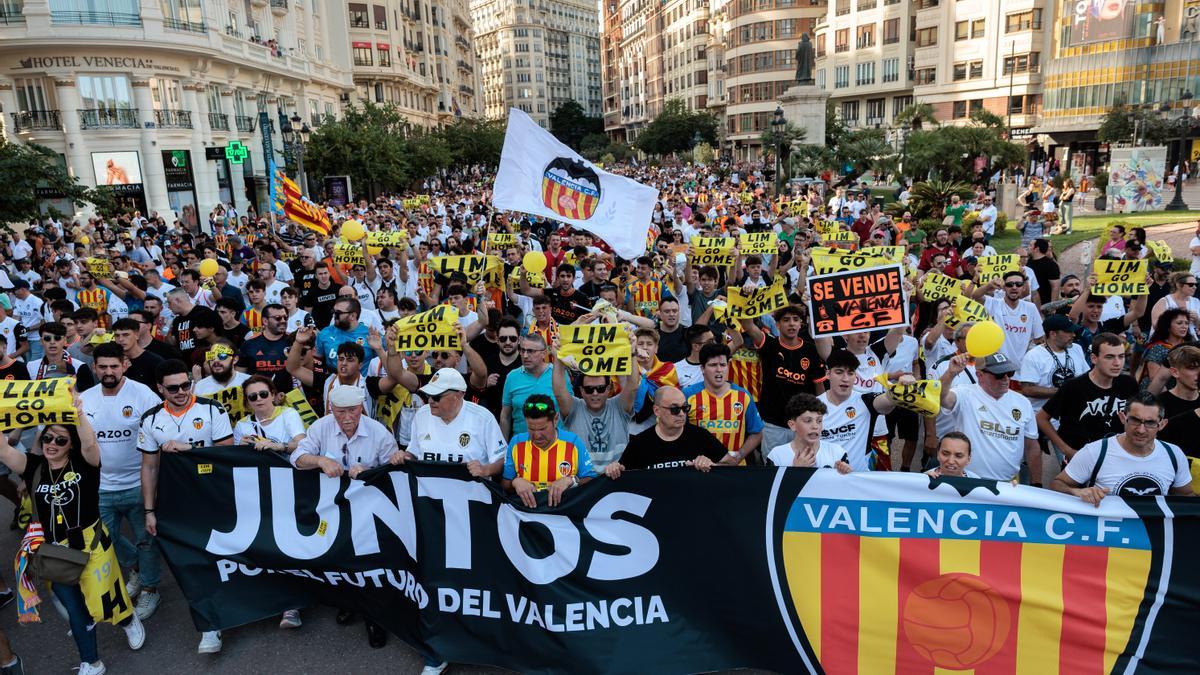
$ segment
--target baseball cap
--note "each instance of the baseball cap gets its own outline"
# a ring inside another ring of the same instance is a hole
[[[1073,333],[1077,332],[1078,326],[1070,320],[1067,316],[1059,314],[1055,314],[1048,317],[1043,324],[1043,328],[1045,332],[1056,331],[1063,331]]]
[[[995,375],[1011,374],[1018,370],[1018,364],[1008,359],[1001,352],[997,352],[984,358],[977,365],[977,369]]]
[[[338,407],[350,407],[362,404],[366,398],[363,391],[360,387],[349,385],[338,385],[332,388],[329,398],[331,405]]]
[[[429,382],[418,390],[421,394],[428,396],[437,396],[449,391],[454,391],[465,392],[467,387],[463,376],[456,370],[452,368],[441,368],[434,374]]]

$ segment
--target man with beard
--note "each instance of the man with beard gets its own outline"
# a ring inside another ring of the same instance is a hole
[[[789,427],[785,408],[795,395],[802,393],[818,395],[825,390],[825,368],[823,358],[832,350],[832,339],[814,341],[805,339],[801,334],[804,324],[805,311],[796,305],[788,305],[776,311],[773,317],[780,334],[778,338],[763,330],[751,319],[741,319],[741,328],[758,354],[762,367],[763,378],[759,406],[764,424],[762,448],[767,452],[787,442],[794,434]]]
[[[192,364],[199,363],[200,359],[195,353],[197,345],[196,327],[202,324],[214,330],[219,326],[219,320],[214,311],[207,307],[195,305],[185,288],[177,288],[168,293],[167,303],[175,317],[169,332],[169,339],[177,348],[183,356],[186,363]]]
[[[130,362],[121,346],[115,342],[96,346],[93,367],[100,384],[80,393],[81,408],[95,430],[101,453],[99,504],[100,517],[113,540],[119,564],[126,570],[126,588],[131,598],[137,597],[135,612],[139,620],[147,620],[159,605],[160,562],[145,527],[141,489],[141,455],[137,449],[138,430],[143,414],[162,403],[150,387],[126,377]],[[127,521],[136,540],[131,542],[122,535],[121,520]]]
[[[365,373],[366,365],[377,354],[368,344],[369,329],[359,321],[361,307],[356,298],[339,298],[333,306],[333,323],[324,328],[318,333],[316,341],[317,357],[324,359],[325,370],[332,371],[336,369],[338,356],[337,347],[343,343],[350,342],[364,347],[364,355],[361,361],[361,370]]]
[[[500,320],[495,331],[495,347],[490,344],[487,330],[468,344],[483,363],[479,364],[473,363],[471,352],[464,352],[469,364],[469,395],[472,401],[482,405],[498,418],[502,410],[501,397],[509,373],[522,366],[518,351],[518,344],[520,340],[520,325],[515,318],[507,317]]]
[[[205,365],[211,374],[195,384],[194,390],[197,395],[214,399],[225,407],[232,423],[238,421],[248,408],[243,396],[242,385],[250,378],[249,374],[236,370],[238,358],[235,346],[227,339],[219,338],[205,353]]]
[[[263,310],[263,331],[245,341],[239,352],[239,369],[252,375],[261,375],[270,378],[285,370],[288,345],[285,329],[287,321],[286,310],[281,304],[267,304]]]
[[[153,386],[155,381],[155,371],[157,364],[163,361],[162,357],[143,348],[138,340],[144,320],[136,311],[130,318],[121,319],[113,324],[114,341],[123,348],[125,358],[130,363],[125,371],[125,376],[148,387]]]
[[[551,315],[556,322],[563,325],[572,323],[588,311],[585,306],[589,300],[582,293],[574,288],[575,274],[575,268],[570,264],[564,263],[557,268],[554,287],[543,290],[529,286],[527,275],[523,274],[519,275],[521,294],[531,297],[545,296],[550,299]]]
[[[300,299],[299,306],[311,313],[315,325],[322,328],[329,325],[332,315],[332,310],[342,286],[332,282],[330,273],[328,268],[322,266],[314,271],[315,281]]]

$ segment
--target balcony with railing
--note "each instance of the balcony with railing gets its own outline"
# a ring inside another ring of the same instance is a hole
[[[62,130],[60,112],[56,110],[32,110],[11,113],[13,121],[13,128],[15,132],[48,130]]]
[[[239,116],[235,116],[235,120],[237,131],[243,133],[253,133],[255,129],[256,118],[251,116]]]
[[[20,7],[6,7],[0,6],[0,27],[12,25],[24,25],[26,22]]]
[[[134,129],[139,127],[138,114],[138,109],[130,108],[120,108],[118,109],[82,109],[78,110],[81,128],[85,130],[94,129],[113,129],[117,128]]]
[[[207,114],[210,128],[215,131],[229,131],[228,115],[221,113],[213,113],[211,112]]]
[[[165,110],[154,110],[156,124],[159,128],[170,129],[190,129],[193,127],[192,120],[192,115],[190,111],[165,109]]]
[[[117,27],[136,27],[142,24],[139,14],[135,13],[85,10],[77,11],[51,9],[51,23],[56,24],[89,25],[103,25]]]
[[[205,23],[185,21],[169,17],[163,18],[163,25],[166,29],[187,32],[202,34],[207,33],[208,29]]]

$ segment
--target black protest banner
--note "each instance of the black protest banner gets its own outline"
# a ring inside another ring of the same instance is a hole
[[[1067,495],[1000,482],[890,473],[839,474],[829,469],[719,468],[706,475],[690,469],[626,472],[617,482],[600,479],[566,492],[561,506],[526,509],[487,482],[470,480],[465,467],[410,464],[371,471],[359,481],[294,470],[279,458],[241,446],[164,454],[157,511],[160,543],[201,630],[232,628],[319,601],[366,614],[413,645],[453,662],[489,664],[534,673],[681,673],[752,667],[784,673],[819,672],[907,673],[987,667],[998,672],[1015,672],[1011,655],[1035,648],[1038,663],[1073,663],[1079,672],[1199,672],[1200,653],[1189,647],[1200,577],[1176,571],[1200,551],[1200,504],[1185,498],[1106,498],[1099,508]],[[1038,629],[1059,626],[1051,638]]]
[[[811,329],[814,338],[829,337],[867,331],[894,328],[908,323],[908,306],[903,287],[904,282],[903,269],[899,264],[861,270],[845,271],[807,277],[810,315],[813,319]]]

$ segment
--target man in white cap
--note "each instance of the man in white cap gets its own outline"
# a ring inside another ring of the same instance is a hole
[[[363,471],[388,463],[400,464],[413,456],[399,450],[394,436],[382,423],[364,415],[365,392],[361,387],[339,384],[333,387],[329,395],[330,413],[313,423],[309,428],[306,436],[288,459],[298,469],[319,469],[327,476],[338,477],[345,473],[354,479]],[[369,645],[374,648],[383,648],[387,641],[386,630],[367,619],[366,628]],[[354,615],[342,610],[337,617],[338,624],[348,623]]]
[[[387,463],[402,464],[407,454],[400,451],[393,435],[383,424],[363,415],[364,393],[360,387],[340,384],[333,388],[329,396],[331,412],[312,424],[304,439],[290,457],[291,463],[298,469],[319,469],[332,478],[340,476],[345,472],[354,479],[363,471]]]
[[[416,460],[434,462],[467,463],[470,473],[477,477],[494,476],[502,470],[507,446],[495,417],[484,407],[464,400],[467,385],[462,375],[455,368],[440,368],[419,392],[427,403],[415,413],[408,451]]]

